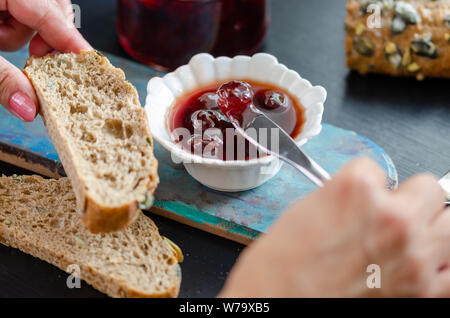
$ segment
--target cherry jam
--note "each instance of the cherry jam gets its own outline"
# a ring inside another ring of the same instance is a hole
[[[238,160],[242,159],[248,160],[252,158],[261,156],[255,149],[255,147],[239,136],[233,136],[233,147],[227,147],[227,141],[231,139],[227,135],[228,128],[234,132],[234,127],[229,118],[238,118],[242,122],[249,122],[249,106],[253,105],[274,121],[294,139],[300,134],[305,121],[303,108],[290,94],[276,87],[267,84],[250,81],[231,81],[226,83],[212,85],[185,95],[179,99],[169,117],[169,128],[173,133],[175,140],[181,144],[183,148],[193,153],[203,155],[207,153],[218,159],[227,160]],[[239,154],[238,149],[244,149],[243,158]]]
[[[245,126],[244,122],[244,118],[245,114],[249,112],[250,107],[253,103],[254,97],[254,93],[251,85],[245,82],[236,80],[224,84],[219,87],[216,93],[217,95],[217,104],[220,109],[222,113],[226,115],[228,119],[234,119],[238,121],[241,126]]]
[[[141,62],[163,70],[172,70],[181,65],[186,64],[193,55],[203,52],[208,52],[216,56],[252,55],[262,45],[268,25],[268,14],[266,0],[117,0],[117,24],[120,42],[124,49],[134,58]]]

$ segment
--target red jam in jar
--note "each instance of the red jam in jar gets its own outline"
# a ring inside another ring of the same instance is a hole
[[[193,55],[203,52],[208,52],[216,56],[252,55],[262,45],[266,32],[269,20],[266,0],[118,0],[117,11],[118,16],[117,23],[120,42],[126,52],[139,61],[162,70],[172,70],[179,66],[186,64]]]
[[[203,155],[207,149],[209,154],[213,154],[217,159],[226,160],[251,159],[252,149],[252,145],[235,135],[233,137],[233,148],[227,147],[227,129],[235,130],[229,118],[237,118],[242,122],[249,122],[249,106],[252,104],[273,120],[294,139],[300,135],[305,120],[303,107],[290,94],[279,88],[268,84],[251,81],[231,81],[226,83],[212,85],[187,94],[179,99],[169,116],[169,128],[175,139],[185,149],[198,155]],[[238,146],[243,144],[245,150],[242,159],[239,155]],[[262,156],[258,153],[256,157]]]

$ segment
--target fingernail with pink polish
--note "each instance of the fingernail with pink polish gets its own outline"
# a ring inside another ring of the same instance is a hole
[[[36,115],[37,107],[31,98],[23,92],[20,91],[13,94],[9,101],[9,107],[11,112],[15,115],[21,119],[25,121],[33,121]]]

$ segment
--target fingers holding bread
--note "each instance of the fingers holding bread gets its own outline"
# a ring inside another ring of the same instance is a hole
[[[7,110],[20,119],[28,122],[33,121],[37,114],[38,110],[38,101],[32,86],[22,72],[4,58],[0,56],[0,104],[6,107]]]

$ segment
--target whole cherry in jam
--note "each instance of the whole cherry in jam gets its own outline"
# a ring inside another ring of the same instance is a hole
[[[241,81],[234,80],[230,82],[226,83],[219,87],[217,91],[218,101],[218,106],[227,117],[236,119],[241,121],[244,111],[248,109],[253,102],[254,97],[254,93],[252,87],[248,83]]]
[[[185,118],[185,127],[189,129],[191,133],[201,133],[211,128],[215,128],[222,129],[229,128],[233,127],[227,117],[221,113],[219,109],[215,110],[211,109],[200,109],[195,111],[189,116]]]
[[[198,109],[218,109],[217,99],[217,94],[214,92],[207,92],[198,97],[194,102],[194,107]]]
[[[203,134],[198,135],[194,134],[187,140],[186,144],[187,148],[190,148],[191,152],[205,156],[212,157],[216,156],[219,158],[223,158],[223,150],[222,146],[224,143],[222,137],[215,132],[208,131]]]
[[[284,94],[280,92],[274,90],[268,89],[264,89],[257,92],[255,98],[258,105],[263,108],[269,110],[279,110],[288,108],[289,106],[288,100]]]

